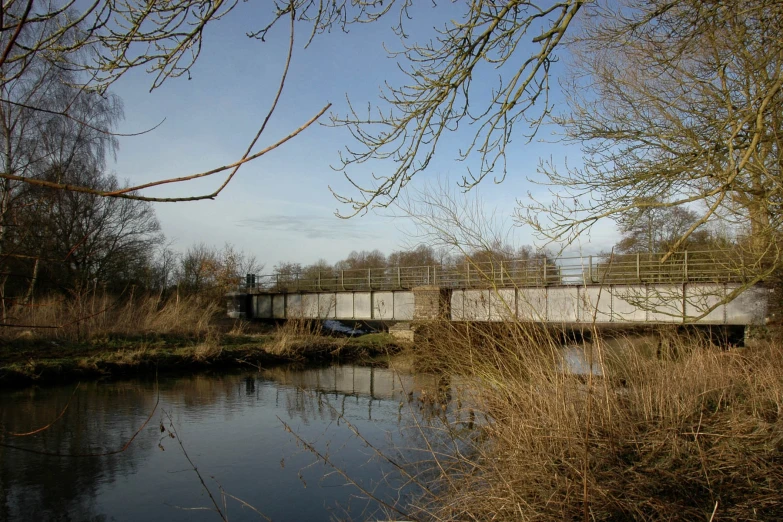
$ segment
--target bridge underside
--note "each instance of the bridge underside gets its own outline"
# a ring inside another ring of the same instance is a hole
[[[586,324],[591,323],[625,325],[663,324],[760,325],[765,323],[768,313],[769,291],[762,287],[752,287],[740,292],[742,286],[732,283],[653,284],[649,283],[594,286],[559,286],[480,289],[450,289],[428,286],[405,290],[281,293],[233,293],[229,300],[229,316],[265,319],[287,319],[292,318],[391,321],[410,321],[440,318],[456,321],[526,321],[555,324]]]

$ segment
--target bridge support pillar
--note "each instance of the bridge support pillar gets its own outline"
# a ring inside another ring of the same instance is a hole
[[[431,321],[441,319],[450,319],[450,311],[451,289],[434,286],[419,286],[412,289],[414,297],[414,306],[413,321]]]
[[[229,318],[240,319],[251,318],[252,314],[248,312],[252,309],[249,304],[251,298],[248,294],[237,292],[230,292],[226,294],[227,302],[227,309]]]

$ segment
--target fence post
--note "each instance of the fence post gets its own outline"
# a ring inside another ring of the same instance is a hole
[[[436,266],[433,265],[432,268],[432,273],[433,285],[437,285],[437,277]]]
[[[318,270],[317,277],[317,290],[320,291],[321,291],[321,272],[322,271]]]
[[[278,291],[280,290],[280,286],[279,275],[280,275],[278,272],[276,275],[275,273],[276,279],[276,287]]]
[[[372,287],[371,278],[371,268],[368,268],[368,289],[372,290],[371,289]]]
[[[466,287],[469,287],[470,285],[470,264],[469,261],[467,265],[466,276]]]
[[[300,279],[300,275],[298,271],[296,274],[296,289],[297,293],[300,289],[300,285],[299,283]]]
[[[345,291],[344,276],[344,270],[341,270],[341,287],[343,291]]]
[[[684,279],[687,283],[689,277],[688,268],[689,257],[688,254],[688,250],[684,250]]]
[[[398,265],[396,270],[397,274],[397,284],[398,288],[402,288],[401,283],[401,269]]]
[[[431,284],[430,283],[430,266],[427,266],[427,285]]]
[[[500,286],[502,287],[504,283],[504,267],[503,260],[501,260],[500,263]]]

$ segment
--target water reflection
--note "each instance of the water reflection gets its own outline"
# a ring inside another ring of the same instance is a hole
[[[250,374],[194,375],[159,380],[160,410],[125,453],[89,458],[72,456],[54,457],[0,447],[0,520],[135,520],[164,518],[168,520],[217,520],[215,512],[185,509],[208,506],[210,502],[175,441],[161,436],[162,410],[169,412],[186,449],[215,493],[218,481],[226,491],[252,504],[274,520],[328,520],[334,516],[364,520],[378,507],[359,497],[356,490],[345,486],[345,480],[299,445],[295,437],[283,429],[283,421],[368,489],[385,498],[395,499],[399,484],[384,479],[390,467],[372,456],[373,452],[339,423],[347,419],[374,447],[414,447],[416,435],[405,430],[401,410],[410,392],[426,395],[451,394],[451,384],[431,375],[396,375],[387,369],[346,366],[309,369],[277,368]],[[156,401],[156,383],[149,380],[81,384],[65,413],[51,428],[30,437],[12,437],[7,432],[26,432],[48,424],[62,411],[73,391],[73,387],[30,389],[0,394],[0,421],[4,430],[1,441],[31,450],[69,455],[110,451],[122,447],[148,416]],[[230,520],[255,520],[259,516],[235,503],[228,503]]]

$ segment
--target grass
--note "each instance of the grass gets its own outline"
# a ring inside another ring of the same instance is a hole
[[[117,336],[160,334],[173,334],[204,335],[209,331],[214,320],[223,310],[217,303],[194,296],[179,298],[164,299],[159,295],[135,296],[131,295],[120,300],[107,295],[99,296],[91,295],[68,298],[55,296],[38,300],[27,305],[12,308],[3,322],[20,326],[0,328],[0,337],[6,342],[23,339],[44,339],[56,341],[84,341]]]
[[[563,370],[561,340],[527,324],[479,325],[444,323],[430,326],[416,354],[417,366],[461,376],[474,391],[470,415],[486,420],[480,429],[466,433],[456,421],[437,428],[460,440],[459,451],[433,450],[428,473],[433,487],[415,505],[412,517],[433,520],[783,520],[783,344],[765,341],[743,349],[718,348],[699,336],[668,337],[661,350],[652,348],[649,339],[630,338],[604,339],[594,331],[591,343],[582,343],[585,358],[594,362],[603,375],[576,375]]]
[[[13,317],[15,324],[28,325],[24,328],[0,327],[0,387],[15,386],[141,372],[186,370],[249,365],[253,367],[294,361],[348,359],[355,360],[396,349],[391,336],[373,335],[351,339],[331,336],[319,329],[314,321],[290,320],[277,325],[226,319],[217,304],[196,298],[162,300],[156,296],[146,296],[119,303],[104,297],[76,302],[53,299],[40,301],[37,305],[18,310]]]

